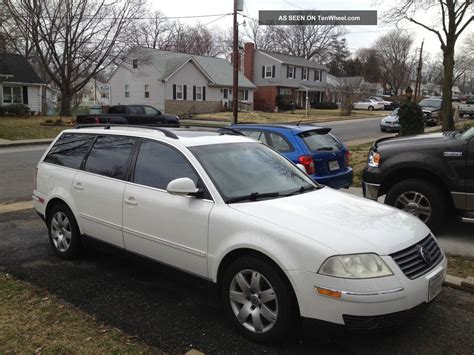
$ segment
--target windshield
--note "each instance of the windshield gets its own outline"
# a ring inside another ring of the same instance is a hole
[[[390,115],[391,116],[398,116],[399,112],[399,108],[397,108],[391,112]]]
[[[423,99],[419,104],[419,106],[424,107],[430,107],[441,108],[442,101],[441,100]]]
[[[194,154],[208,174],[226,202],[240,199],[245,200],[244,196],[249,196],[248,200],[254,201],[258,198],[249,198],[265,194],[272,194],[264,198],[273,198],[299,191],[309,191],[319,186],[289,161],[275,151],[260,143],[232,143],[191,147],[190,151]]]

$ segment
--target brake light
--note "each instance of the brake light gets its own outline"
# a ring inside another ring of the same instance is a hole
[[[315,166],[313,158],[309,155],[303,155],[298,158],[299,163],[303,165],[305,167],[307,174],[315,174]]]
[[[350,162],[350,152],[348,149],[345,154],[345,165],[348,166],[349,166]]]
[[[96,124],[99,124],[100,122],[98,115],[97,117],[96,115],[94,119]]]

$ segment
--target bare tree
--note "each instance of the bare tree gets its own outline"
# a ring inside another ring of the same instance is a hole
[[[474,6],[472,0],[466,0],[462,1],[454,0],[401,0],[384,16],[389,21],[399,22],[405,20],[414,23],[435,34],[439,40],[443,56],[444,77],[443,86],[443,105],[441,110],[442,126],[444,130],[450,130],[454,129],[454,123],[452,111],[452,88],[454,80],[455,50],[455,46],[459,37],[474,20],[472,13]],[[429,24],[415,15],[421,12],[426,13],[431,11],[436,13],[436,20]]]
[[[275,27],[273,26],[260,25],[258,20],[252,19],[247,19],[248,24],[245,29],[244,34],[245,39],[248,39],[255,44],[255,48],[259,50],[266,51],[274,51],[276,46],[277,41],[276,38]]]
[[[352,77],[342,77],[336,78],[336,81],[333,85],[333,91],[341,95],[342,101],[340,107],[342,116],[351,116],[353,108],[353,104],[362,97],[366,95],[371,92],[372,86],[370,83],[365,82],[363,77],[359,76]]]
[[[397,94],[399,93],[401,88],[409,81],[410,67],[409,63],[410,51],[413,41],[412,37],[397,30],[393,30],[378,39],[374,47],[380,55],[382,72],[382,76],[384,83],[391,87],[393,91]]]
[[[138,46],[147,47],[145,48],[161,49],[168,48],[170,45],[171,31],[174,24],[167,19],[166,19],[162,12],[158,11],[152,12],[152,17],[146,20],[139,21],[132,23],[128,31],[129,33],[130,43],[131,47]]]
[[[61,91],[61,115],[71,115],[71,101],[75,93],[79,92],[89,81],[92,77],[117,60],[123,53],[126,46],[125,30],[133,21],[144,4],[139,0],[125,0],[118,2],[110,0],[3,0],[9,16],[23,35],[33,43],[36,54],[45,70],[53,82]]]

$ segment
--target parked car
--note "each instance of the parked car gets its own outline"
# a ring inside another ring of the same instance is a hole
[[[238,130],[247,136],[261,141],[278,151],[295,164],[302,164],[305,168],[307,173],[317,182],[335,188],[347,188],[352,184],[353,174],[352,168],[349,165],[349,159],[350,153],[346,146],[336,137],[330,133],[330,128],[322,127],[311,125],[293,125],[249,124],[250,125],[237,124],[230,127]]]
[[[442,98],[428,98],[421,100],[418,104],[421,108],[423,112],[425,124],[427,126],[436,126],[438,123],[439,114],[441,110],[442,106]]]
[[[467,99],[465,104],[460,104],[458,108],[458,110],[460,117],[464,117],[462,116],[467,115],[471,118],[474,117],[474,97],[471,97]]]
[[[221,290],[223,309],[233,326],[248,338],[258,341],[274,342],[286,339],[300,316],[345,325],[358,330],[396,326],[407,317],[432,302],[441,291],[448,263],[430,230],[417,218],[396,209],[319,185],[298,167],[264,144],[246,137],[193,129],[135,128],[108,126],[65,130],[54,140],[37,165],[33,202],[38,213],[46,221],[51,247],[60,258],[69,259],[79,256],[83,239],[91,237],[217,283]]]
[[[371,111],[376,110],[384,110],[384,104],[375,100],[367,99],[366,100],[362,100],[357,102],[353,104],[354,109],[362,109]]]
[[[385,194],[385,203],[401,209],[413,214],[418,217],[430,227],[434,229],[441,225],[448,215],[452,212],[457,212],[467,222],[474,222],[474,127],[464,132],[451,132],[427,134],[409,137],[385,138],[375,142],[369,153],[367,165],[362,174],[364,196],[374,200]]]
[[[397,108],[394,110],[387,116],[382,119],[380,125],[380,130],[383,132],[399,132],[401,127],[399,121],[399,108]]]
[[[393,110],[399,107],[400,106],[398,102],[391,101],[385,100],[381,97],[373,96],[368,99],[374,100],[378,102],[383,103],[385,111],[386,110]]]
[[[76,124],[119,124],[142,125],[158,124],[179,125],[179,117],[176,115],[163,114],[157,109],[152,106],[146,105],[116,105],[109,108],[107,114],[100,114],[78,115],[76,117]]]
[[[461,101],[461,97],[458,95],[453,95],[452,97],[452,101],[455,102],[459,102]]]

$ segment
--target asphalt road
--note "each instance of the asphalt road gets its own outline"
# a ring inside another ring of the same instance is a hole
[[[206,353],[323,353],[378,354],[383,353],[418,354],[473,354],[474,347],[474,297],[470,294],[447,287],[424,314],[397,330],[389,333],[361,335],[347,332],[344,328],[311,322],[305,324],[299,338],[295,340],[287,339],[283,345],[275,347],[253,343],[243,338],[233,330],[223,316],[217,288],[211,283],[150,261],[94,243],[78,261],[63,261],[56,257],[48,243],[45,226],[32,209],[25,211],[0,215],[0,269],[37,286],[48,290],[68,302],[95,316],[98,320],[137,336],[148,344],[170,353],[183,353],[193,348]]]
[[[344,142],[363,139],[386,136],[393,135],[393,133],[380,132],[380,124],[381,118],[364,118],[362,119],[356,119],[352,120],[340,121],[321,123],[319,125],[332,128],[331,133],[335,134],[338,137]],[[385,111],[387,116],[389,113],[389,111]]]

